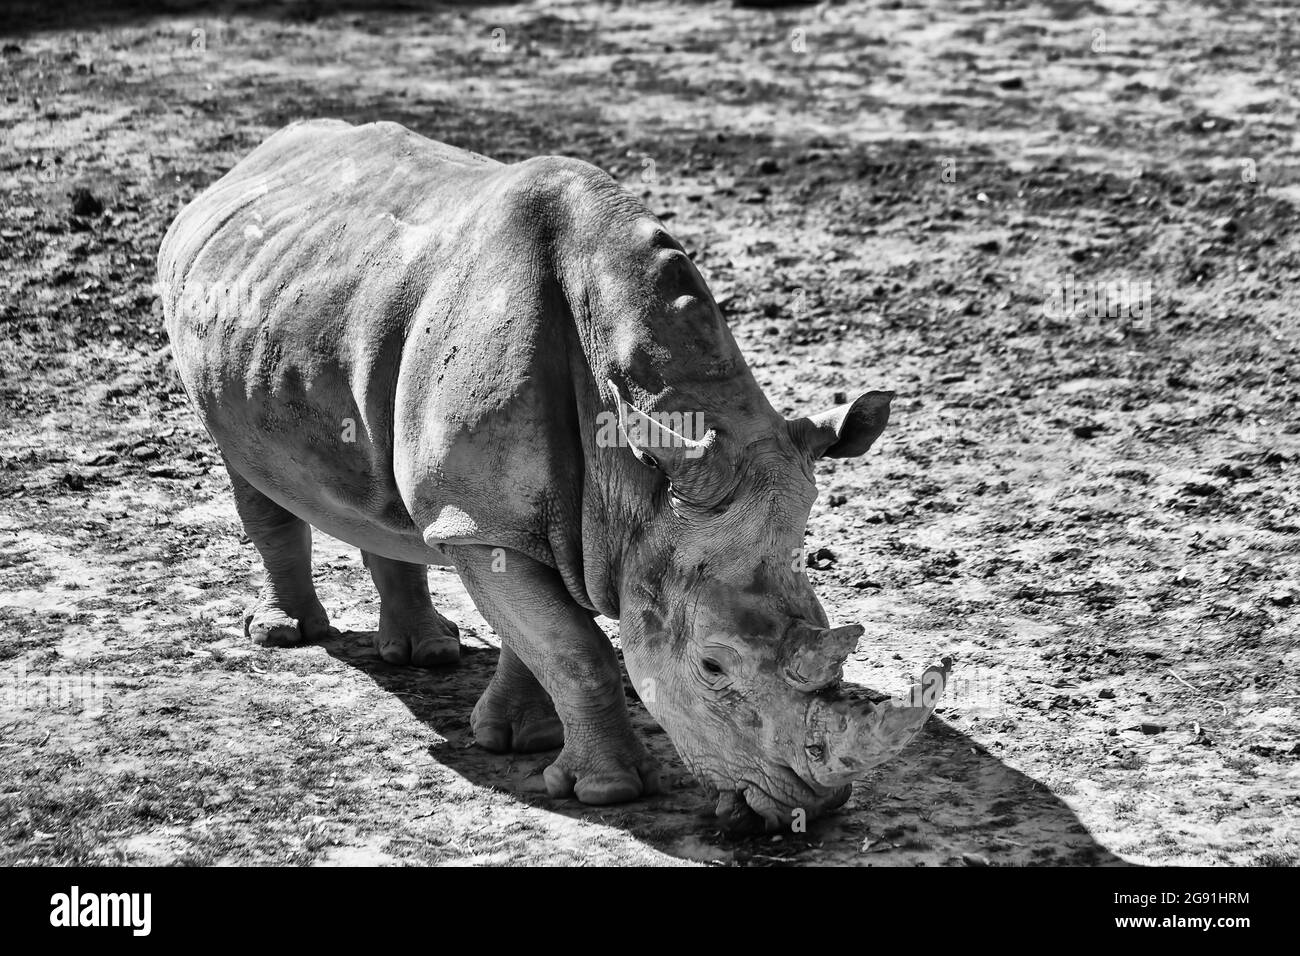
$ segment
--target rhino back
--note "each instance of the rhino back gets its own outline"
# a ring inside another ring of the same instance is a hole
[[[353,127],[333,120],[292,126],[272,137],[183,211],[166,235],[159,254],[160,291],[178,368],[191,399],[231,466],[272,499],[330,533],[393,558],[434,561],[401,487],[436,479],[445,466],[423,451],[439,445],[456,475],[495,470],[520,486],[549,480],[526,463],[527,475],[511,474],[511,459],[475,447],[478,459],[466,459],[465,443],[437,438],[487,429],[522,387],[538,388],[537,335],[518,329],[523,315],[542,322],[544,270],[518,247],[537,241],[526,234],[529,165],[507,166],[421,137],[392,123]],[[408,419],[404,435],[394,431],[399,414]],[[497,425],[491,447],[509,439]],[[497,382],[493,396],[484,393],[483,382]],[[395,473],[395,454],[406,473]]]

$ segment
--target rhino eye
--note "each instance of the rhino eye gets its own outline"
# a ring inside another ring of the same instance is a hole
[[[730,647],[711,642],[710,645],[699,649],[699,655],[695,660],[696,676],[713,692],[723,691],[732,685],[735,679],[732,674],[738,671],[740,663],[739,659],[733,660],[735,653]],[[728,673],[728,667],[723,661],[733,665],[732,673]]]

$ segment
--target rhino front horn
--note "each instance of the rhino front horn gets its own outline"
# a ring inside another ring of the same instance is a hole
[[[782,674],[791,685],[801,690],[816,691],[840,679],[844,662],[865,630],[861,625],[847,625],[835,628],[822,628],[798,624],[787,636],[787,645],[782,661]]]
[[[882,702],[862,701],[858,702],[814,700],[809,708],[806,750],[812,777],[821,786],[840,786],[896,755],[920,731],[944,692],[952,663],[947,659],[926,669],[919,684],[913,686],[906,698],[895,698]]]

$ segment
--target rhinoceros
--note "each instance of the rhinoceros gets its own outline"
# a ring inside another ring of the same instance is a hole
[[[179,213],[159,248],[158,287],[179,378],[226,464],[239,518],[265,565],[266,583],[245,618],[246,634],[257,644],[280,646],[318,639],[332,631],[311,579],[311,527],[358,547],[381,598],[376,650],[389,664],[433,667],[457,661],[460,632],[431,604],[426,566],[452,566],[502,644],[496,670],[469,718],[475,740],[490,751],[561,750],[543,773],[548,793],[593,804],[627,801],[660,789],[659,770],[632,728],[616,652],[595,617],[616,618],[627,676],[730,827],[788,825],[843,804],[852,780],[896,752],[920,729],[941,690],[947,665],[929,669],[909,696],[882,704],[844,694],[841,668],[864,629],[831,626],[803,570],[804,531],[816,494],[814,462],[863,455],[886,427],[892,393],[874,390],[819,414],[786,421],[765,398],[693,261],[645,205],[597,168],[577,159],[547,156],[507,165],[424,137],[396,124],[296,123],[274,134]]]

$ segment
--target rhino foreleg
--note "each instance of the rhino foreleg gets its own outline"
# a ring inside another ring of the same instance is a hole
[[[564,741],[563,727],[549,695],[533,674],[508,644],[503,641],[495,674],[473,710],[471,724],[477,743],[486,749],[496,752],[514,751],[524,753],[550,749],[562,746]]]
[[[428,587],[427,566],[398,561],[363,551],[363,561],[369,570],[381,600],[380,620],[375,639],[375,648],[387,663],[428,667],[457,663],[459,657],[459,631],[456,625],[439,614],[433,607]]]
[[[518,553],[509,551],[502,562],[498,550],[484,546],[458,546],[450,549],[458,573],[482,615],[551,697],[563,726],[564,749],[543,774],[549,795],[556,797],[575,795],[584,803],[603,804],[626,801],[659,790],[658,768],[632,730],[616,656],[610,643],[588,611],[573,601],[556,571]]]
[[[245,613],[245,632],[256,644],[266,646],[288,646],[328,636],[331,632],[328,617],[315,592],[311,570],[311,530],[309,525],[261,493],[227,464],[237,510],[244,528],[262,558],[267,577],[256,602]]]

